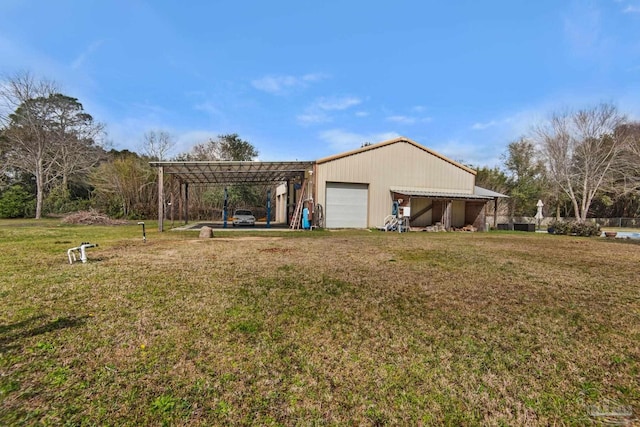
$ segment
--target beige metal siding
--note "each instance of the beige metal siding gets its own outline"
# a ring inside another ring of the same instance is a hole
[[[287,191],[286,184],[280,184],[276,189],[276,201],[275,206],[276,216],[275,223],[287,223],[286,212],[287,202],[286,197],[287,199]]]
[[[315,194],[318,202],[325,206],[326,182],[369,183],[369,206],[368,221],[369,227],[381,226],[385,216],[391,212],[391,201],[390,186],[420,187],[439,192],[458,192],[462,194],[472,194],[476,175],[406,141],[400,141],[395,143],[381,146],[370,150],[318,164],[316,173],[317,185]]]
[[[411,211],[412,215],[415,215],[421,211],[431,206],[432,208],[418,217],[409,224],[414,227],[424,227],[432,224],[433,206],[433,202],[431,199],[423,198],[411,198]]]
[[[465,226],[465,202],[455,200],[452,204],[452,219],[451,223],[452,227],[456,227],[459,228]]]

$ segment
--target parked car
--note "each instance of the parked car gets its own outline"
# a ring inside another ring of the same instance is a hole
[[[250,210],[243,209],[239,209],[234,212],[233,217],[233,223],[232,221],[233,226],[244,226],[242,225],[251,226],[255,226],[255,217]]]

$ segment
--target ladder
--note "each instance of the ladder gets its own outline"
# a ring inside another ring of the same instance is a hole
[[[297,230],[301,228],[302,214],[303,205],[305,198],[305,192],[307,183],[305,178],[302,183],[300,194],[297,201],[293,216],[291,220],[290,229],[293,230]]]

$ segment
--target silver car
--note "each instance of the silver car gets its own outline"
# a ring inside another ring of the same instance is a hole
[[[232,221],[233,226],[244,226],[242,225],[251,226],[255,226],[255,218],[250,210],[242,209],[237,209],[233,215],[233,223]]]

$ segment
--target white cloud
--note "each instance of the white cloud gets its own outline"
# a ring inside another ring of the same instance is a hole
[[[361,147],[366,142],[375,143],[399,137],[400,135],[395,132],[389,132],[365,134],[350,132],[340,129],[330,129],[319,134],[319,138],[324,141],[327,142],[332,149],[337,152],[343,152]]]
[[[329,76],[323,73],[309,73],[302,76],[302,80],[305,82],[314,82],[323,80],[328,78]]]
[[[491,127],[498,125],[498,122],[495,120],[491,120],[491,121],[483,123],[479,122],[474,123],[471,127],[471,129],[476,130],[484,130]]]
[[[350,96],[343,97],[326,97],[320,98],[315,102],[315,106],[320,109],[325,111],[338,110],[344,110],[356,105],[358,105],[362,102],[359,98]]]
[[[269,75],[252,81],[251,84],[257,89],[275,95],[281,95],[286,93],[291,89],[308,87],[307,86],[311,83],[323,80],[327,78],[326,74],[316,73],[311,73],[300,76],[284,75]]]
[[[640,6],[636,6],[628,5],[623,11],[623,13],[640,13]]]
[[[300,84],[301,82],[298,78],[291,76],[267,76],[257,80],[252,81],[252,85],[256,88],[263,91],[276,94],[282,92],[286,88],[292,87]]]
[[[417,120],[413,117],[404,116],[400,115],[393,115],[395,116],[390,116],[385,119],[389,121],[402,124],[414,124]]]
[[[543,116],[542,110],[523,110],[506,117],[498,118],[485,122],[476,122],[469,129],[476,131],[483,131],[491,128],[491,134],[495,136],[500,135],[501,137],[513,140],[530,133],[532,126],[540,122]]]
[[[430,148],[448,158],[461,163],[477,166],[488,166],[492,167],[500,164],[500,157],[505,147],[500,145],[496,145],[488,146],[484,144],[479,144],[467,141],[465,142],[458,140],[451,140],[440,144],[431,145]]]
[[[161,129],[169,133],[174,144],[168,155],[169,158],[179,154],[189,152],[194,145],[208,141],[210,139],[214,139],[223,132],[216,130],[204,130],[206,129],[182,131],[167,127],[160,123],[153,121],[147,121],[129,118],[108,124],[108,140],[112,141],[114,148],[120,150],[126,149],[141,152],[143,148],[144,133],[152,129]]]
[[[610,36],[603,27],[602,11],[595,4],[591,3],[584,4],[579,2],[574,2],[564,18],[564,39],[567,46],[573,55],[583,58],[602,61],[610,57],[611,53],[615,46]]]
[[[432,117],[424,117],[420,118],[420,117],[409,116],[397,115],[389,116],[385,120],[401,124],[409,125],[414,124],[419,122],[422,123],[428,123],[432,121]]]
[[[219,116],[222,114],[219,108],[217,107],[212,103],[208,101],[207,101],[197,104],[193,107],[195,110],[204,112],[211,116]]]
[[[355,114],[356,117],[365,117],[369,116],[370,113],[365,111],[357,111]]]
[[[333,118],[327,113],[333,111],[340,111],[348,109],[354,106],[358,105],[362,102],[359,98],[351,96],[344,96],[340,97],[320,97],[305,109],[304,113],[297,115],[296,117],[299,123],[304,125],[331,122]]]
[[[303,124],[314,124],[330,122],[331,121],[330,117],[323,113],[319,112],[316,113],[310,112],[305,114],[301,114],[296,117],[299,122]]]
[[[172,154],[178,154],[188,152],[194,145],[208,141],[208,140],[217,138],[222,132],[210,130],[192,130],[182,133],[172,132],[172,135],[177,134],[175,141],[176,143]]]
[[[41,74],[53,79],[64,81],[67,80],[59,77],[63,76],[67,77],[69,73],[66,66],[62,66],[48,55],[37,50],[28,45],[24,44],[0,34],[0,58],[2,58],[2,73],[8,73],[21,72],[24,70],[37,70],[36,77],[40,77]]]
[[[94,53],[104,42],[104,40],[97,40],[89,45],[71,64],[71,68],[75,70],[79,68],[84,64],[88,57]]]

